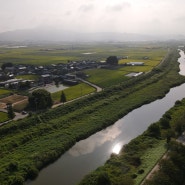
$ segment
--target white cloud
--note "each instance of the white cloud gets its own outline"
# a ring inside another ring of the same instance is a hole
[[[65,28],[69,30],[89,31],[110,31],[139,33],[164,33],[168,32],[175,33],[185,33],[185,25],[183,24],[185,15],[184,8],[185,10],[185,1],[183,0],[133,0],[77,0],[26,0],[0,0],[0,32],[17,29],[37,27],[43,25]]]

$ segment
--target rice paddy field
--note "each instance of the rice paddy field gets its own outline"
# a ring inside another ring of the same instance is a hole
[[[128,59],[120,60],[120,63],[123,63],[131,61],[143,61],[143,57],[148,57],[147,63],[149,62],[155,65],[162,59],[165,54],[167,50],[167,46],[163,45],[144,43],[105,43],[107,44],[99,43],[86,43],[82,44],[78,43],[73,44],[67,43],[69,44],[53,45],[41,45],[31,46],[33,45],[18,48],[14,47],[0,46],[0,65],[6,62],[10,62],[18,64],[25,64],[42,65],[62,63],[66,63],[71,60],[92,60],[99,61],[106,60],[107,57],[112,55],[120,57],[128,56]]]

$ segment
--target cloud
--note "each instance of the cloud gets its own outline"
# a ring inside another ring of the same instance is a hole
[[[163,31],[163,33],[170,31],[174,33],[185,33],[185,14],[184,10],[185,4],[185,0],[154,0],[156,1],[150,0],[77,0],[39,0],[35,1],[31,0],[0,0],[1,5],[0,8],[0,32],[5,31],[18,29],[38,27],[40,25],[51,25],[55,28],[60,26],[62,28],[64,27],[69,30],[80,31],[87,30],[97,32],[105,31],[109,32],[114,31],[121,32],[144,33],[152,32],[153,29],[155,34],[158,30]]]
[[[114,141],[116,137],[118,137],[121,133],[121,129],[120,131],[119,127],[108,127],[108,128],[101,132],[96,133],[96,134],[91,136],[89,139],[83,140],[77,143],[76,144],[74,147],[69,150],[69,154],[73,156],[78,156],[88,154],[94,151],[94,149],[98,147],[103,145],[105,143],[109,141]]]
[[[107,11],[118,12],[128,9],[131,7],[131,4],[127,2],[122,3],[113,5],[111,5],[107,6],[106,9]]]
[[[90,4],[83,4],[85,5],[81,5],[79,8],[79,11],[82,12],[88,12],[94,9],[94,5]]]

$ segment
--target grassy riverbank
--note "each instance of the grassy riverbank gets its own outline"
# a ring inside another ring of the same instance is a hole
[[[0,135],[1,141],[0,146],[1,150],[0,157],[0,181],[2,185],[17,184],[22,184],[26,178],[33,178],[37,175],[39,170],[48,164],[54,161],[67,150],[76,142],[89,136],[97,131],[102,129],[112,124],[124,115],[135,108],[159,98],[163,97],[170,88],[185,82],[185,78],[178,74],[179,69],[178,66],[177,59],[179,55],[176,50],[173,50],[162,64],[155,69],[148,73],[139,77],[130,79],[116,86],[108,88],[103,91],[79,100],[48,111],[39,115],[36,115],[17,122],[13,122],[0,128]]]
[[[134,139],[123,148],[119,155],[112,154],[111,158],[106,162],[104,166],[100,167],[96,170],[84,178],[79,185],[98,185],[102,184],[121,185],[139,185],[145,177],[166,152],[167,157],[160,162],[162,168],[156,169],[158,173],[148,180],[144,182],[144,185],[173,184],[183,184],[185,178],[184,165],[184,161],[185,147],[180,145],[173,141],[184,131],[185,125],[185,98],[181,101],[177,101],[174,107],[167,111],[159,121],[150,125],[146,131],[141,135]]]

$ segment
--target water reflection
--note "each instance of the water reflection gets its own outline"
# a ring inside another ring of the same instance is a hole
[[[178,62],[180,63],[180,67],[179,65],[180,68],[180,70],[179,74],[184,75],[185,75],[185,62],[184,57],[180,57],[178,60]],[[180,51],[180,55],[183,56],[184,54],[184,53],[181,49]]]
[[[89,139],[83,140],[78,143],[73,147],[69,150],[69,154],[73,156],[78,156],[87,154],[93,152],[95,149],[96,148],[101,146],[106,142],[115,140],[121,133],[122,132],[120,128],[118,127],[110,127],[100,132],[99,132],[95,135],[91,136]]]
[[[117,154],[119,154],[121,150],[122,146],[122,144],[121,143],[117,143],[113,148],[112,153]]]

